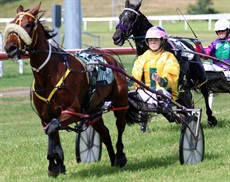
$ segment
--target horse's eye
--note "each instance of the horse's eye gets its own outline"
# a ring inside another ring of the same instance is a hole
[[[25,25],[24,28],[28,33],[31,32],[34,26],[34,23],[29,23]]]
[[[132,20],[134,16],[130,13],[130,14],[127,15],[127,18],[130,20]]]
[[[127,14],[127,18],[130,19],[132,18],[131,14]]]
[[[26,23],[25,28],[28,29],[32,28],[32,24],[27,24]]]

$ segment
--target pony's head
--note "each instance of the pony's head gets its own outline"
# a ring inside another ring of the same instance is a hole
[[[119,22],[116,27],[116,30],[113,36],[113,40],[115,45],[117,45],[122,46],[127,39],[133,34],[133,29],[135,25],[136,27],[136,23],[138,20],[138,18],[140,15],[139,9],[141,5],[142,1],[141,1],[136,5],[130,4],[129,0],[126,0],[125,5],[125,7],[123,11],[120,15],[119,18]]]
[[[17,14],[13,21],[9,23],[6,27],[4,31],[4,40],[5,44],[4,48],[9,58],[12,58],[16,56],[20,57],[21,53],[23,53],[26,49],[31,48],[33,48],[37,42],[38,36],[37,30],[40,23],[40,21],[39,20],[44,13],[44,11],[40,11],[40,7],[41,3],[34,8],[35,9],[29,10],[25,10],[23,6],[21,4],[17,9]],[[48,35],[47,31],[44,31],[46,39],[47,38],[53,37]],[[40,12],[42,12],[42,13],[38,18],[38,16]],[[42,25],[41,27],[44,29]]]

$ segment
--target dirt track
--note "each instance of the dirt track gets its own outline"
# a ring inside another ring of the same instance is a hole
[[[5,91],[1,92],[0,90],[0,98],[3,97],[8,97],[11,96],[9,97],[20,96],[24,96],[29,95],[30,92],[29,89],[27,90],[19,90]]]

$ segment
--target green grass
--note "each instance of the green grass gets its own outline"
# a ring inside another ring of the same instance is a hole
[[[189,4],[195,4],[198,0],[181,1],[183,0],[171,0],[167,1],[157,0],[151,1],[153,0],[144,0],[140,10],[144,13],[148,15],[176,15],[177,13],[176,9],[179,8],[185,15]],[[126,0],[113,1],[117,3],[115,7],[112,11],[112,0],[101,0],[100,3],[96,0],[83,0],[81,1],[83,16],[86,17],[108,17],[112,16],[112,12],[113,10],[116,17],[123,8]],[[27,8],[31,9],[37,5],[42,1],[39,0],[19,0],[9,3],[3,4],[1,7],[1,17],[13,17],[16,13],[16,9],[20,4]],[[229,0],[212,0],[213,4],[210,8],[213,8],[221,13],[229,13],[230,9]],[[51,13],[51,8],[53,4],[60,4],[64,8],[64,0],[43,0],[41,8],[46,11],[46,15],[50,17]],[[130,2],[134,2],[134,0],[130,0]]]
[[[67,175],[61,175],[55,180],[51,178],[47,177],[47,169],[48,161],[46,160],[47,144],[47,137],[42,129],[39,118],[33,111],[30,105],[30,100],[29,95],[24,96],[6,97],[0,97],[0,142],[1,146],[0,155],[0,181],[76,181],[125,181],[225,181],[230,181],[229,165],[230,161],[229,154],[229,136],[230,118],[229,114],[230,110],[230,94],[215,95],[213,107],[214,114],[219,121],[219,125],[215,128],[210,128],[206,120],[205,109],[203,111],[203,117],[202,121],[204,129],[205,139],[205,158],[203,162],[195,165],[186,165],[180,166],[179,161],[178,150],[181,125],[167,122],[160,115],[153,118],[149,124],[150,132],[143,134],[140,131],[140,127],[138,124],[126,127],[124,138],[125,151],[128,159],[127,165],[122,169],[110,167],[109,157],[103,144],[103,149],[102,158],[100,162],[88,164],[76,163],[75,156],[75,139],[76,133],[61,131],[61,139],[65,155],[65,164],[67,168]],[[6,74],[0,80],[1,91],[20,89],[28,89],[32,79],[31,71],[29,64],[25,62],[25,74],[19,75],[17,71],[17,63],[8,61],[5,62]],[[109,128],[114,145],[117,134],[114,117],[111,112],[103,116],[106,124]],[[119,56],[129,73],[131,70],[131,64],[135,56]],[[196,104],[196,108],[205,108],[203,99]],[[195,102],[201,98],[201,94],[195,94]]]
[[[150,132],[142,134],[138,125],[127,126],[124,135],[125,152],[128,159],[127,165],[123,169],[110,167],[109,157],[103,144],[103,149],[102,158],[100,162],[88,164],[76,163],[75,156],[75,139],[76,133],[61,131],[61,139],[65,155],[65,164],[67,168],[67,175],[61,175],[56,179],[49,178],[47,175],[47,169],[48,161],[46,160],[47,146],[47,136],[45,135],[38,117],[33,111],[30,105],[30,99],[29,95],[23,96],[18,96],[0,97],[0,143],[1,147],[0,154],[0,181],[8,182],[19,181],[36,181],[40,182],[51,181],[115,181],[181,181],[191,182],[198,181],[207,182],[218,181],[225,182],[230,181],[230,174],[229,169],[230,159],[229,154],[230,148],[229,144],[230,112],[230,94],[220,94],[215,95],[213,107],[214,114],[219,121],[219,125],[215,128],[210,128],[206,120],[204,101],[202,100],[196,103],[196,108],[204,108],[202,121],[204,129],[205,139],[205,158],[203,162],[195,165],[186,165],[180,166],[179,161],[178,150],[181,125],[173,123],[171,124],[165,121],[162,116],[157,116],[153,118],[149,124]],[[23,89],[28,90],[33,78],[28,60],[24,60],[25,72],[21,76],[18,72],[18,63],[11,61],[5,61],[4,66],[5,70],[3,78],[0,78],[0,94],[4,91]],[[108,23],[96,24],[88,24],[88,32],[101,36],[101,47],[116,47],[113,43],[111,38],[113,33],[109,31]],[[207,22],[192,21],[190,24],[200,39],[202,39],[206,45],[217,36],[211,31],[207,31]],[[163,25],[170,35],[194,37],[190,30],[184,30],[184,22],[163,22]],[[106,124],[109,128],[114,145],[115,144],[117,133],[112,113],[104,114],[104,119]],[[129,73],[131,70],[132,62],[135,58],[135,55],[121,56],[120,57]],[[6,11],[8,5],[12,11],[15,11],[15,4],[10,4],[1,8]],[[31,1],[20,1],[22,4],[27,3],[24,7],[31,7]],[[95,1],[84,0],[88,5],[99,4]],[[145,10],[147,0],[145,0],[141,10],[145,14]],[[93,39],[83,38],[83,41],[93,43]],[[201,94],[195,94],[195,100],[201,99]],[[225,3],[218,3],[217,6],[221,6]],[[129,47],[127,42],[124,46]],[[51,4],[52,1],[46,0]],[[49,5],[42,7],[51,7]]]
[[[180,165],[179,162],[178,150],[181,125],[173,123],[171,124],[165,121],[162,116],[157,116],[153,118],[149,124],[150,131],[144,134],[140,133],[140,127],[138,124],[126,127],[124,138],[125,151],[128,159],[127,165],[123,168],[110,167],[108,155],[103,144],[102,158],[100,162],[88,164],[76,163],[75,156],[75,133],[69,132],[61,131],[61,139],[65,155],[65,163],[67,170],[66,175],[60,175],[55,181],[106,181],[202,181],[230,181],[229,164],[230,163],[229,152],[230,148],[229,143],[229,136],[230,118],[229,116],[230,108],[225,106],[229,104],[230,97],[229,94],[220,94],[215,97],[213,109],[215,115],[219,121],[219,125],[215,128],[210,128],[207,123],[205,114],[203,114],[203,123],[205,138],[205,158],[203,162],[195,165]],[[39,119],[30,107],[30,103],[29,96],[23,96],[19,97],[8,97],[0,98],[1,111],[0,112],[0,142],[1,146],[0,155],[0,181],[54,181],[53,179],[47,176],[47,169],[48,161],[46,160],[47,144],[47,137],[42,129]],[[117,133],[112,113],[108,113],[104,115],[105,124],[109,127],[113,142],[115,144]],[[195,106],[204,108],[203,102],[200,102]],[[196,93],[196,100],[201,96]]]

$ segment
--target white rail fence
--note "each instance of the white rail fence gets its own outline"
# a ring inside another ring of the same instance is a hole
[[[207,29],[210,31],[211,30],[212,22],[213,20],[224,19],[230,19],[230,14],[204,14],[202,15],[184,15],[185,19],[188,21],[192,21],[196,20],[203,21],[208,21],[208,25]],[[182,16],[176,15],[171,15],[169,16],[147,16],[148,20],[151,21],[157,21],[159,22],[158,25],[161,26],[163,25],[163,21],[175,21],[179,20],[184,21],[184,26],[185,30],[189,29],[187,24],[184,20]],[[117,23],[119,19],[117,18],[119,17],[104,17],[102,18],[83,18],[83,25],[84,31],[87,31],[87,26],[88,22],[109,22],[109,28],[112,32],[114,23]]]
[[[197,20],[204,21],[208,21],[208,26],[207,28],[210,32],[212,23],[213,20],[224,19],[230,19],[230,13],[228,14],[209,14],[191,15],[184,15],[185,19],[188,21],[199,21]],[[83,30],[86,31],[87,31],[87,24],[91,22],[108,22],[109,24],[109,30],[112,31],[113,29],[114,23],[116,23],[119,21],[118,17],[86,17],[82,19],[83,26]],[[188,29],[187,25],[182,16],[178,15],[168,15],[166,16],[147,16],[148,20],[153,21],[158,21],[159,26],[161,26],[163,25],[163,21],[175,21],[179,20],[184,21],[184,27],[186,31]],[[0,18],[0,24],[3,23],[7,24],[8,23],[14,19],[11,18]],[[48,22],[52,22],[52,19],[50,18],[46,18],[44,19]],[[63,17],[62,19],[62,23],[64,21]]]
[[[226,19],[230,20],[230,13],[228,14],[210,14],[190,15],[184,15],[185,19],[188,21],[207,21],[208,23],[208,25],[207,30],[210,31],[212,26],[212,21],[215,21],[219,19]],[[88,23],[93,22],[108,22],[109,24],[109,30],[112,31],[115,25],[114,24],[118,23],[119,20],[118,17],[96,17],[98,18],[93,17],[91,18],[83,18],[82,21],[83,27],[83,31],[87,32],[87,27]],[[176,21],[181,20],[179,21],[184,21],[184,29],[187,30],[188,28],[188,26],[186,22],[182,16],[178,15],[171,15],[169,16],[147,16],[148,20],[152,21],[156,21],[160,22],[157,24],[160,26],[162,26],[164,21]],[[12,18],[0,18],[0,24],[4,24],[6,25],[14,19]],[[21,60],[19,60],[19,73],[22,74],[23,72],[23,61]],[[0,77],[4,76],[3,75],[3,63],[4,62],[0,61]],[[3,30],[0,30],[0,53],[2,50],[2,34]],[[48,22],[52,22],[52,18],[45,18],[45,21]],[[63,17],[62,19],[62,23],[64,21]]]

